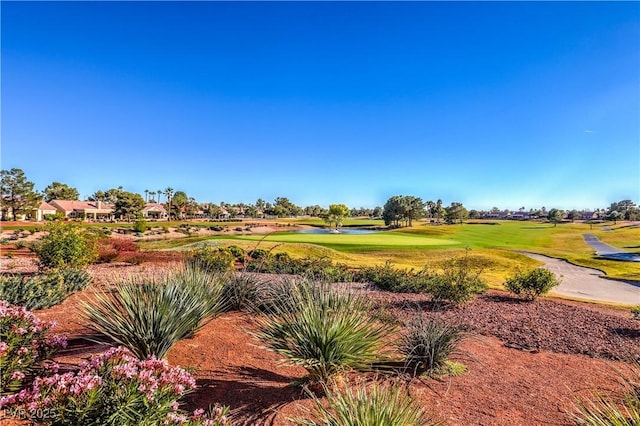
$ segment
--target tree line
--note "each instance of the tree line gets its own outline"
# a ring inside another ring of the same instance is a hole
[[[300,207],[285,197],[278,197],[271,203],[260,198],[254,203],[200,203],[182,191],[177,191],[170,187],[144,191],[144,197],[140,194],[126,191],[121,187],[99,190],[89,196],[87,201],[99,201],[112,205],[116,216],[129,219],[138,217],[147,203],[160,203],[167,210],[169,219],[178,219],[198,217],[219,218],[224,216],[260,218],[280,218],[302,216],[321,217],[330,227],[340,227],[345,217],[363,217],[382,218],[388,227],[412,226],[414,221],[426,218],[436,223],[462,223],[465,219],[496,218],[505,218],[508,212],[495,207],[488,211],[468,209],[460,202],[452,202],[446,207],[441,199],[424,201],[419,197],[408,195],[396,195],[389,198],[384,205],[373,208],[350,208],[344,204],[331,204],[328,209],[318,205]],[[41,192],[34,189],[34,183],[29,181],[22,169],[0,170],[0,187],[2,220],[21,216],[37,209],[42,201],[61,200],[79,200],[79,190],[64,183],[54,181]],[[599,219],[614,220],[640,220],[640,208],[629,199],[612,203],[608,208],[596,209],[593,213]],[[582,212],[576,210],[546,209],[530,209],[527,213],[522,206],[517,213],[526,213],[530,217],[543,217],[555,223],[565,220],[582,219]]]

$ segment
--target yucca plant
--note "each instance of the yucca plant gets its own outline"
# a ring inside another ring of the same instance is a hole
[[[620,378],[621,385],[626,392],[623,397],[617,400],[610,396],[601,394],[594,394],[592,398],[588,400],[578,400],[576,404],[576,409],[573,415],[575,422],[580,425],[597,426],[635,426],[640,425],[640,359],[633,359],[630,371],[625,373],[617,372]]]
[[[191,335],[208,320],[223,310],[221,279],[219,275],[211,274],[198,269],[185,266],[183,269],[165,276],[146,278],[130,278],[128,282],[117,284],[113,292],[98,294],[84,303],[85,316],[89,321],[89,327],[101,335],[127,348],[141,360],[152,355],[162,359],[176,342]]]
[[[449,324],[437,318],[431,319],[424,316],[416,316],[407,325],[406,332],[402,335],[399,345],[399,351],[404,357],[405,367],[412,375],[416,376],[426,373],[446,373],[449,357],[457,352],[457,347],[466,335],[465,331],[459,326]]]
[[[328,402],[324,404],[314,395],[315,409],[312,417],[318,420],[300,419],[293,419],[296,424],[305,426],[414,426],[437,425],[441,423],[432,423],[425,410],[417,404],[404,387],[397,385],[386,385],[374,384],[367,386],[363,384],[356,387],[347,387],[338,391],[324,387]]]
[[[254,335],[260,340],[265,343],[270,350],[285,356],[290,364],[301,366],[307,370],[309,382],[324,382],[338,372],[349,369],[365,370],[381,359],[381,351],[384,345],[383,339],[394,329],[392,325],[379,323],[368,311],[372,307],[365,299],[346,292],[335,291],[326,284],[320,284],[303,280],[295,283],[291,290],[291,296],[286,303],[276,303],[271,312],[259,319],[259,331]],[[290,305],[293,299],[296,306]]]

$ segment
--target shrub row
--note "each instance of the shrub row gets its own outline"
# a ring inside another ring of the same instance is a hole
[[[19,305],[31,310],[45,309],[60,303],[73,293],[87,287],[91,280],[91,276],[85,271],[72,269],[68,269],[30,276],[19,274],[0,275],[0,299],[14,305]]]
[[[384,290],[405,293],[429,293],[434,301],[456,304],[467,302],[476,295],[485,292],[488,287],[485,281],[480,278],[481,271],[468,264],[467,258],[459,258],[445,263],[441,272],[424,269],[419,271],[395,269],[389,261],[383,266],[372,267],[361,269],[353,278],[358,281],[372,283]]]

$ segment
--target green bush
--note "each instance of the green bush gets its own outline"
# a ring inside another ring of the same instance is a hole
[[[355,280],[362,282],[368,282],[373,284],[383,290],[401,293],[414,293],[425,292],[428,288],[428,284],[433,275],[426,270],[415,272],[412,270],[403,270],[394,268],[391,262],[387,261],[384,266],[369,267],[361,269],[356,275]]]
[[[381,359],[381,351],[385,345],[383,339],[389,335],[393,329],[392,325],[378,323],[368,312],[371,307],[370,303],[362,297],[357,297],[352,294],[336,291],[325,285],[302,280],[296,282],[291,291],[292,296],[287,304],[276,304],[271,312],[258,319],[259,331],[254,335],[273,351],[287,357],[291,365],[298,365],[306,369],[310,382],[324,382],[337,373],[349,369],[365,370]]]
[[[147,230],[148,226],[146,220],[143,218],[138,218],[133,224],[133,230],[137,233],[142,233],[142,234]]]
[[[560,280],[548,269],[539,267],[527,272],[517,271],[515,275],[507,279],[504,285],[507,290],[528,301],[532,301],[539,296],[545,294],[554,287],[560,284]]]
[[[484,280],[480,278],[481,270],[473,267],[468,257],[464,257],[451,260],[445,263],[443,272],[432,276],[429,281],[428,290],[435,302],[444,302],[457,305],[468,301],[472,299],[478,294],[484,293],[488,289],[488,285]]]
[[[131,278],[130,282],[121,283],[116,286],[113,293],[98,294],[84,304],[84,315],[90,322],[89,327],[103,336],[124,346],[141,359],[154,355],[159,358],[163,358],[172,346],[178,341],[195,333],[205,322],[224,310],[222,296],[222,280],[220,276],[192,267],[186,266],[181,270],[162,277],[147,279]]]
[[[61,222],[57,222],[48,227],[48,234],[39,242],[35,244],[33,248],[39,259],[41,267],[46,268],[81,268],[89,264],[95,260],[97,256],[97,251],[95,243],[95,239],[88,234],[83,232],[79,226],[72,224],[65,224]]]
[[[362,384],[356,388],[348,387],[338,391],[324,387],[327,400],[326,404],[314,396],[315,408],[313,416],[316,420],[300,419],[293,420],[299,425],[306,426],[424,426],[430,424],[436,425],[440,423],[431,423],[426,411],[412,398],[406,389],[399,385],[383,385],[375,384],[368,386]]]
[[[5,300],[14,305],[23,306],[30,310],[45,309],[58,304],[62,302],[73,293],[87,287],[91,280],[91,276],[86,271],[78,270],[63,270],[61,271],[53,271],[46,274],[30,276],[18,274],[4,275],[0,276],[0,299]]]
[[[190,265],[206,271],[217,273],[222,273],[227,272],[233,269],[235,258],[231,252],[223,248],[217,248],[205,245],[203,245],[189,252],[186,258],[186,262]]]
[[[333,263],[329,258],[292,258],[286,253],[277,253],[274,255],[260,249],[249,251],[250,260],[246,267],[247,271],[267,273],[300,275],[311,280],[317,281],[338,282],[346,282],[353,281],[353,273],[344,265]]]
[[[427,373],[446,373],[449,357],[457,352],[457,347],[466,334],[461,327],[448,324],[439,319],[429,319],[423,316],[418,316],[408,323],[406,330],[401,337],[399,345],[399,351],[404,357],[405,369],[415,376]]]
[[[631,312],[634,318],[640,320],[640,305],[637,305],[631,308]]]

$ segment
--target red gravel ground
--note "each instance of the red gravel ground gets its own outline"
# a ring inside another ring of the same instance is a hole
[[[460,348],[467,354],[458,360],[469,368],[465,375],[439,380],[414,379],[410,384],[410,392],[433,416],[449,425],[573,425],[567,412],[573,410],[576,396],[585,396],[594,391],[619,391],[615,369],[625,369],[625,363],[615,360],[633,354],[640,354],[640,322],[632,320],[629,313],[595,305],[547,299],[531,303],[520,303],[504,293],[493,291],[460,308],[434,310],[426,296],[388,293],[353,284],[354,288],[364,292],[381,306],[379,314],[388,321],[405,321],[418,312],[427,315],[438,315],[466,326],[474,337],[465,340]],[[262,348],[248,333],[255,329],[254,315],[246,313],[226,313],[205,325],[194,337],[179,342],[168,354],[169,363],[194,369],[199,387],[186,401],[187,408],[194,409],[218,402],[230,406],[238,424],[255,425],[289,425],[288,419],[303,414],[312,403],[302,390],[291,383],[305,374],[302,368],[285,366],[282,358]],[[105,348],[87,341],[88,331],[78,320],[79,302],[97,289],[104,288],[125,274],[148,273],[166,265],[144,263],[134,266],[119,264],[96,265],[89,268],[95,282],[86,290],[69,298],[62,304],[46,310],[36,312],[42,319],[58,321],[58,331],[69,335],[70,346],[58,357],[64,368],[73,369],[81,360]],[[2,258],[2,270],[27,270],[29,266],[26,260]]]

